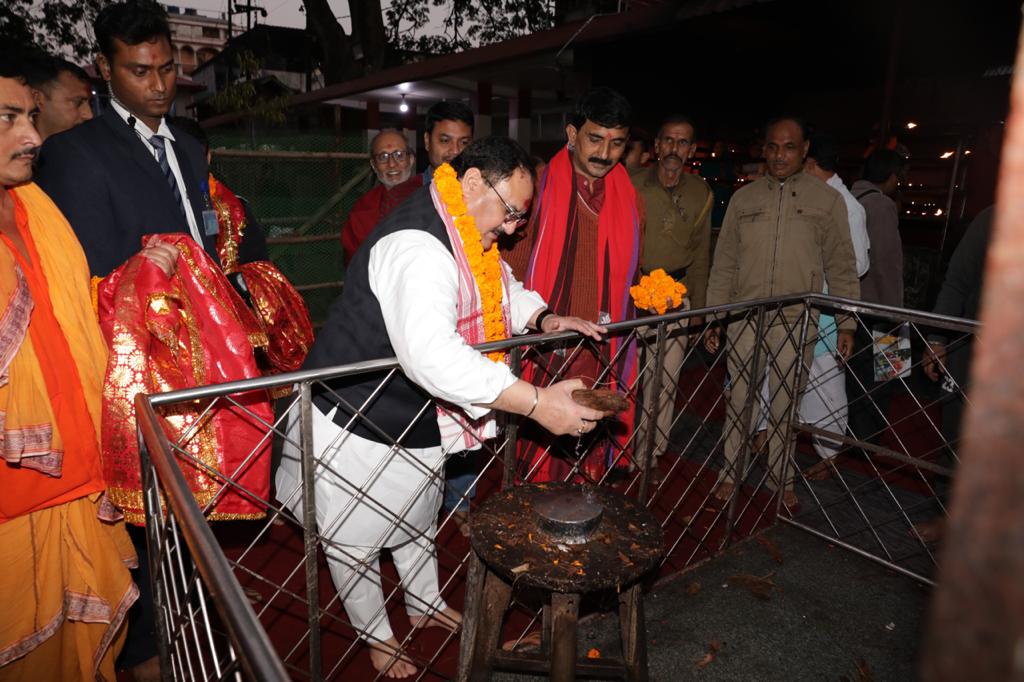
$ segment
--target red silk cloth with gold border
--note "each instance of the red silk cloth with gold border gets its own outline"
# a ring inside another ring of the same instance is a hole
[[[177,270],[170,278],[144,255],[136,254],[99,284],[98,306],[101,328],[110,350],[105,378],[101,438],[104,457],[104,471],[111,499],[123,510],[129,523],[145,523],[133,397],[139,393],[157,393],[262,376],[255,361],[254,346],[267,343],[261,327],[210,257],[191,238],[183,234],[157,234],[144,237],[144,246],[160,241],[178,249]],[[172,444],[182,441],[175,456],[196,500],[211,520],[261,518],[266,510],[239,489],[266,500],[269,494],[271,442],[263,437],[274,418],[266,390],[231,396],[237,405],[221,399],[210,410],[208,399],[159,409],[163,430]],[[225,477],[239,485],[225,488]]]

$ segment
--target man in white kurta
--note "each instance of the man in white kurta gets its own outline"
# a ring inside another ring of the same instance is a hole
[[[847,426],[847,401],[844,369],[837,360],[836,341],[837,331],[834,315],[821,314],[819,319],[818,340],[799,409],[800,421],[831,433],[845,435]],[[838,159],[838,151],[834,140],[828,135],[818,133],[812,136],[804,171],[815,176],[840,193],[846,205],[858,279],[868,272],[870,243],[866,227],[866,214],[864,208],[853,196],[835,171]],[[826,463],[841,449],[841,443],[815,434],[813,439],[815,451],[824,461],[808,470],[805,475],[812,478],[823,478],[829,470]],[[824,285],[823,293],[828,294],[828,281]]]
[[[305,366],[310,369],[395,356],[402,374],[381,372],[342,377],[332,382],[313,399],[313,451],[315,455],[317,524],[334,582],[353,626],[371,645],[373,664],[391,678],[415,673],[414,663],[401,654],[387,619],[377,560],[380,548],[389,548],[402,583],[406,608],[414,626],[456,627],[461,617],[445,603],[439,588],[434,536],[442,492],[444,459],[453,452],[477,448],[495,433],[492,409],[527,415],[555,433],[588,432],[602,415],[572,402],[570,393],[582,385],[576,380],[540,389],[515,378],[506,363],[493,361],[472,348],[460,330],[480,313],[479,292],[470,276],[459,234],[433,181],[381,222],[349,265],[344,295],[335,303]],[[487,138],[473,143],[454,163],[469,214],[474,217],[485,252],[501,231],[511,232],[520,223],[533,195],[532,167],[524,151],[508,138]],[[504,264],[503,300],[510,332],[577,330],[597,338],[602,328],[580,319],[550,315],[541,296],[522,287]],[[301,470],[297,419],[276,476],[278,497],[301,519]],[[436,401],[442,401],[451,411],[438,411]]]

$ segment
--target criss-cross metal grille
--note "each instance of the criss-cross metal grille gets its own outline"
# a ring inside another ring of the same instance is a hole
[[[936,565],[933,550],[914,524],[942,517],[958,451],[957,419],[967,400],[966,369],[976,323],[819,296],[767,300],[612,325],[616,346],[570,335],[516,339],[486,346],[509,348],[512,366],[543,386],[583,373],[589,384],[614,387],[628,397],[634,412],[629,430],[611,422],[587,438],[542,439],[531,422],[503,416],[497,436],[471,455],[473,499],[463,489],[462,498],[474,505],[503,487],[536,480],[541,471],[614,489],[645,501],[663,527],[666,544],[660,574],[677,573],[780,521],[929,583]],[[442,603],[461,610],[470,549],[453,509],[439,512],[425,528],[407,521],[418,503],[445,488],[445,456],[430,461],[405,442],[418,420],[436,419],[438,403],[426,400],[403,434],[394,439],[366,417],[370,404],[398,375],[394,361],[383,361],[138,398],[148,523],[158,604],[161,653],[174,679],[384,679],[370,666],[365,644],[375,642],[377,629],[354,627],[343,607],[363,579],[379,582],[385,600],[368,621],[390,622],[402,655],[417,668],[416,680],[450,679],[455,675],[460,629],[413,628],[409,615],[430,613]],[[218,472],[189,454],[197,426],[168,438],[159,414],[168,410],[192,409],[195,426],[219,410],[230,410],[261,428],[265,441],[242,459],[239,471],[248,468],[267,440],[274,443],[274,465],[290,458],[302,474],[267,498],[236,483],[235,472]],[[206,523],[204,517],[221,496],[200,510],[189,496],[176,468],[194,467],[268,510],[264,521]],[[831,314],[855,332],[854,357],[823,372],[815,366],[821,314]],[[386,444],[387,454],[356,477],[336,458],[336,445],[360,424]],[[401,533],[406,551],[377,553],[339,540],[361,514],[372,513],[385,529],[367,545],[388,545],[388,537]],[[503,637],[511,647],[538,628],[542,615],[530,593],[516,594]],[[310,397],[319,391],[332,395],[346,415],[332,440],[314,445],[318,415]],[[278,403],[274,423],[265,423],[237,398],[247,390],[292,387]],[[376,485],[381,473],[397,466],[422,480],[416,493],[396,503]],[[439,568],[438,595],[426,599],[401,578],[436,558]],[[331,389],[344,376],[372,378],[377,388],[359,405]],[[802,403],[818,393],[825,408],[812,420],[805,418]],[[598,597],[591,608],[614,607],[615,600]],[[839,381],[847,399],[837,403],[832,396]],[[344,501],[326,506],[324,490]]]

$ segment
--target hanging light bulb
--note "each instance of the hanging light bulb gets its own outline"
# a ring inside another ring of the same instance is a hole
[[[409,107],[405,100],[405,93],[402,96],[402,101],[399,107],[399,111],[402,113],[406,113],[409,111]]]

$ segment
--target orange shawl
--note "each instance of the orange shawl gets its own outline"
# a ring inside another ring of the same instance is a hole
[[[176,273],[168,279],[160,268],[138,253],[100,283],[98,297],[101,328],[111,347],[105,382],[102,436],[105,455],[104,468],[113,501],[123,510],[129,522],[143,524],[144,516],[133,400],[137,393],[153,393],[259,377],[252,346],[265,344],[265,339],[252,315],[207,254],[189,237],[182,234],[158,234],[144,237],[145,245],[158,241],[174,246],[179,252]],[[265,507],[239,491],[241,487],[264,500],[269,493],[270,441],[264,437],[274,417],[265,390],[232,396],[238,405],[222,401],[206,413],[207,401],[178,405],[162,412],[165,432],[173,443],[187,433],[178,461],[196,499],[212,519],[260,518]],[[239,487],[224,491],[221,475],[231,478]]]
[[[32,183],[8,191],[15,203],[15,222],[28,254],[27,261],[9,239],[4,238],[5,248],[0,248],[0,306],[0,419],[4,465],[0,463],[0,522],[31,512],[60,504],[103,490],[98,439],[101,385],[107,353],[90,305],[89,270],[83,253],[67,221],[45,193]]]

